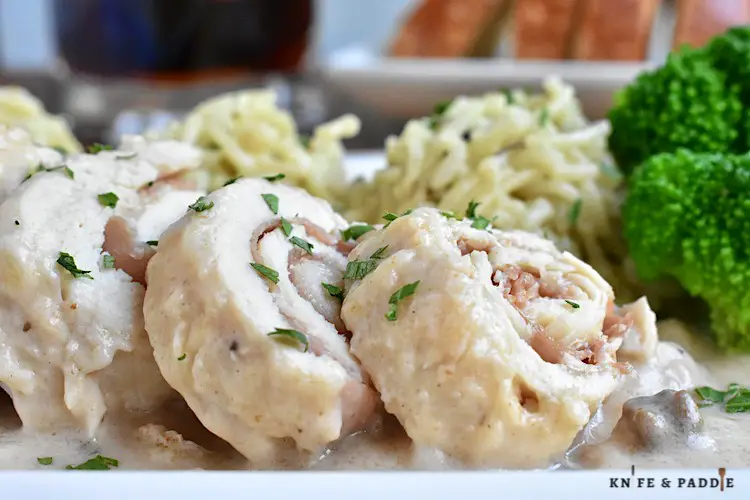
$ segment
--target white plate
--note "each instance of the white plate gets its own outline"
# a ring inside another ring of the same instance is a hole
[[[613,94],[632,80],[642,71],[653,66],[645,63],[519,62],[508,60],[400,60],[370,57],[365,53],[350,54],[333,58],[322,67],[323,77],[333,86],[360,102],[373,108],[383,116],[405,118],[429,114],[436,102],[463,94],[475,94],[505,88],[521,87],[539,88],[543,79],[554,74],[575,87],[586,115],[592,119],[603,118],[611,104]]]

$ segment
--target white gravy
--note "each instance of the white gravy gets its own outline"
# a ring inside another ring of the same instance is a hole
[[[696,363],[685,349],[668,342],[661,342],[655,359],[624,380],[581,433],[562,462],[563,466],[577,468],[682,467],[750,467],[750,414],[727,414],[719,407],[700,409],[704,422],[702,432],[692,437],[688,444],[647,452],[631,452],[609,436],[620,417],[623,403],[632,397],[652,395],[666,388],[687,389],[704,384],[723,389],[730,382],[750,383],[750,356],[727,357],[709,354]],[[171,402],[163,411],[146,414],[107,415],[94,440],[73,432],[62,432],[52,435],[33,434],[22,429],[9,398],[0,390],[0,469],[58,469],[82,463],[98,454],[118,459],[121,469],[249,469],[249,463],[227,444],[207,431],[197,420],[182,401]],[[415,448],[393,417],[385,416],[367,431],[347,438],[317,456],[293,457],[285,464],[276,464],[276,468],[306,468],[324,470],[404,469],[444,469],[460,467],[437,452]],[[37,457],[54,457],[53,465],[39,465]],[[712,352],[705,346],[700,346],[700,352]]]

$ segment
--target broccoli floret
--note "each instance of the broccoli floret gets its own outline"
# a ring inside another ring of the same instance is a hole
[[[707,46],[706,50],[715,68],[725,74],[727,82],[730,82],[738,87],[740,98],[743,105],[743,115],[739,126],[737,143],[735,149],[742,152],[750,150],[750,27],[739,26],[730,29],[723,34],[712,39]]]
[[[624,234],[640,275],[647,280],[665,274],[675,277],[689,293],[705,300],[711,309],[711,320],[717,344],[727,350],[750,351],[750,195],[750,154],[738,155],[680,151],[656,155],[637,168],[629,181],[629,190],[623,209]]]
[[[705,152],[731,152],[738,135],[737,126],[742,114],[738,88],[734,85],[727,85],[724,73],[712,67],[710,58],[704,50],[687,49],[671,54],[663,66],[652,71],[643,73],[631,84],[623,89],[618,95],[614,106],[609,113],[612,130],[609,141],[611,151],[622,170],[627,174],[637,165],[656,153],[673,152],[682,147]]]

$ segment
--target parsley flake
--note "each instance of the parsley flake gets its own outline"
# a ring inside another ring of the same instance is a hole
[[[574,309],[578,309],[581,307],[578,303],[565,299],[565,302],[569,305]]]
[[[472,219],[476,217],[476,210],[480,203],[473,200],[471,200],[468,205],[468,206],[466,210],[466,217]]]
[[[279,173],[271,176],[265,176],[262,178],[270,182],[273,182],[277,181],[282,180],[287,176],[283,173]]]
[[[39,164],[35,169],[28,173],[26,177],[21,181],[24,182],[29,179],[37,173],[44,172],[49,172],[62,171],[65,175],[71,179],[75,178],[74,172],[66,165],[60,165],[55,167],[47,168],[42,164]]]
[[[389,245],[387,245],[377,249],[371,256],[370,259],[382,259],[384,254],[387,249]]]
[[[106,269],[113,269],[115,266],[115,257],[111,255],[107,254],[104,254],[102,258],[102,267]]]
[[[411,214],[413,211],[413,209],[406,209],[402,214],[398,215],[395,214],[390,212],[386,212],[382,217],[384,219],[388,221],[387,225],[386,223],[384,227],[384,228],[389,226],[391,222],[401,217]]]
[[[368,259],[364,260],[356,260],[348,263],[344,274],[344,279],[359,280],[363,278],[368,274],[375,270],[378,264],[377,260],[373,259]]]
[[[481,229],[485,229],[490,225],[491,221],[488,219],[482,216],[477,216],[473,221],[471,226],[472,228]]]
[[[343,300],[344,296],[344,289],[340,287],[331,284],[325,283],[321,283],[322,286],[331,296],[340,300]]]
[[[262,197],[266,203],[268,207],[274,214],[278,214],[279,199],[276,195],[272,194],[261,194]]]
[[[97,154],[102,151],[106,151],[111,150],[114,148],[112,146],[98,143],[95,143],[88,147],[88,150],[89,154]]]
[[[119,461],[111,458],[105,457],[101,455],[97,455],[97,456],[79,465],[67,465],[66,470],[109,470],[113,467],[119,467]]]
[[[539,125],[543,127],[546,126],[549,120],[549,112],[547,108],[543,108],[540,113],[539,118]]]
[[[411,283],[404,286],[391,295],[389,302],[389,309],[385,316],[388,321],[395,321],[397,318],[397,311],[398,303],[408,297],[415,293],[420,282],[419,280],[415,282]]]
[[[184,353],[176,359],[179,361],[182,361],[186,359],[186,353]]]
[[[158,240],[149,240],[145,242],[147,243],[146,244],[150,246],[158,246],[159,242]]]
[[[511,90],[509,89],[500,89],[500,92],[506,97],[506,101],[508,105],[510,105],[514,104],[514,98]]]
[[[290,329],[281,329],[277,328],[272,332],[268,333],[267,336],[276,337],[289,341],[290,340],[304,346],[303,352],[308,352],[309,348],[309,342],[306,336],[302,333],[296,330]]]
[[[109,193],[99,194],[97,198],[100,204],[105,207],[115,208],[119,200],[119,198],[116,194],[112,192],[107,192]]]
[[[258,263],[251,263],[250,265],[260,274],[277,285],[279,281],[279,273],[273,269]]]
[[[569,211],[568,216],[569,223],[573,226],[575,226],[580,215],[581,210],[582,206],[582,199],[579,198],[574,202]]]
[[[369,232],[375,230],[373,226],[366,224],[355,224],[346,229],[340,232],[344,241],[352,240],[356,240],[365,234]]]
[[[210,209],[214,207],[214,201],[207,202],[206,197],[200,196],[194,204],[188,206],[188,208],[196,212],[202,212]]]
[[[310,137],[306,135],[299,135],[298,139],[299,139],[300,144],[306,149],[308,149],[310,145]]]
[[[283,233],[288,237],[291,235],[293,228],[291,224],[284,218],[283,217],[280,219],[280,223]]]
[[[225,187],[235,183],[237,181],[242,178],[242,176],[239,176],[232,178],[227,181],[223,184],[223,187]]]
[[[83,278],[94,279],[90,275],[91,271],[86,271],[80,269],[76,266],[74,258],[69,254],[64,252],[60,252],[58,258],[56,262],[62,267],[72,274],[76,278]]]
[[[53,457],[39,457],[38,456],[37,461],[40,465],[45,465],[45,466],[54,464],[53,463]]]
[[[453,219],[460,220],[460,218],[452,211],[441,211],[440,214],[448,219]]]
[[[734,383],[728,385],[727,391],[722,391],[706,386],[695,388],[695,392],[702,401],[699,406],[704,407],[720,403],[724,403],[724,411],[728,413],[741,413],[750,412],[750,390]]]
[[[289,241],[294,245],[302,249],[308,253],[312,255],[314,246],[308,242],[296,236],[292,236]]]

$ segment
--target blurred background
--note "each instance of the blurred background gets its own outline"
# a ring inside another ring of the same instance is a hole
[[[82,142],[106,141],[114,135],[155,127],[177,117],[208,97],[227,90],[264,86],[277,89],[280,105],[293,113],[303,131],[344,112],[358,113],[366,126],[350,148],[378,148],[389,133],[397,133],[408,116],[428,113],[433,102],[456,94],[514,86],[536,86],[545,74],[558,74],[577,87],[589,115],[602,114],[614,92],[646,66],[664,59],[671,49],[685,43],[697,45],[729,26],[750,21],[750,0],[0,0],[0,54],[2,83],[23,85],[41,99],[50,112],[64,115]]]

